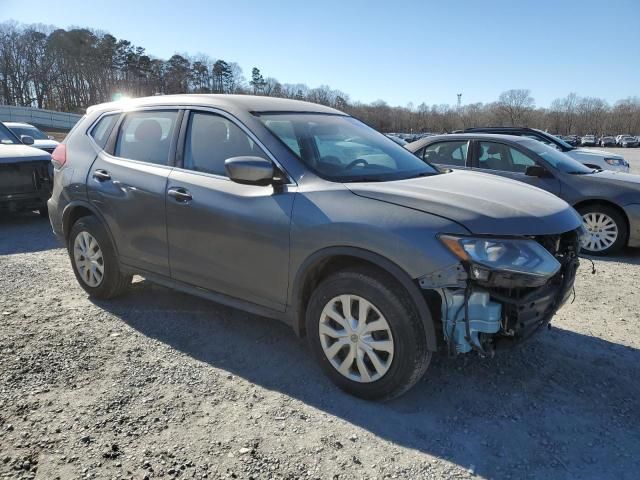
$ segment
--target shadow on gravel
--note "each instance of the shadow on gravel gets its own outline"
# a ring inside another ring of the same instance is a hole
[[[633,265],[640,265],[640,248],[630,248],[628,247],[620,251],[618,255],[604,256],[585,256],[585,258],[594,260],[595,261],[611,262],[620,263],[625,263]],[[583,264],[589,264],[588,260],[587,262],[583,262]]]
[[[299,340],[287,326],[144,282],[135,283],[130,294],[119,301],[97,303],[146,336],[156,339],[198,360],[241,377],[265,388],[280,392],[368,431],[399,446],[431,454],[470,469],[484,477],[542,478],[635,478],[639,467],[640,435],[640,412],[637,407],[640,396],[640,352],[636,349],[562,329],[546,331],[519,349],[488,359],[470,356],[453,359],[437,356],[421,382],[405,396],[385,404],[367,402],[349,396],[336,389],[314,364],[304,341]]]
[[[0,214],[0,255],[4,255],[42,251],[48,250],[61,247],[61,245],[56,239],[52,232],[48,218],[42,218],[36,213],[28,213],[9,215],[5,213]]]

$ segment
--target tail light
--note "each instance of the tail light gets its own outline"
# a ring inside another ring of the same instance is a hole
[[[66,145],[60,142],[54,150],[51,157],[51,160],[56,168],[60,168],[64,166],[67,160],[66,151]]]

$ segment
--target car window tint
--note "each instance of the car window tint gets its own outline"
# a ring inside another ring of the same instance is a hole
[[[427,146],[424,151],[423,158],[432,163],[439,164],[443,164],[455,166],[465,166],[466,162],[468,147],[468,141],[464,140],[465,141],[451,141],[435,143]]]
[[[520,173],[524,173],[528,166],[536,165],[536,162],[528,156],[513,148],[503,144],[488,142],[480,142],[479,167],[485,169],[496,170]]]
[[[154,111],[135,112],[127,114],[120,129],[116,145],[115,155],[124,158],[164,165],[168,165],[169,152],[171,140],[175,128],[178,111]]]
[[[90,135],[98,145],[102,148],[104,148],[108,139],[112,129],[118,119],[119,115],[108,115],[101,118],[94,126],[90,131]]]
[[[187,131],[184,168],[225,176],[225,161],[230,158],[241,156],[256,156],[264,158],[268,158],[259,146],[254,143],[238,126],[221,116],[205,113],[192,113]]]
[[[301,156],[301,150],[291,122],[287,121],[271,120],[265,121],[265,125],[283,141],[296,155]]]

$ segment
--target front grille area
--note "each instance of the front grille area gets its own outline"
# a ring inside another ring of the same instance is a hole
[[[578,253],[580,248],[579,239],[579,230],[574,230],[561,235],[542,236],[535,239],[554,255],[561,265],[560,271],[544,285],[533,288],[496,288],[490,289],[491,298],[503,304],[502,323],[502,335],[491,339],[494,348],[499,349],[528,338],[542,327],[548,324],[555,313],[567,300],[571,295],[577,270],[579,264]]]

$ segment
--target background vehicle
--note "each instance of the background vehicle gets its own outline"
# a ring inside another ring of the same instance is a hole
[[[636,147],[638,146],[638,142],[635,136],[625,136],[621,138],[620,142],[620,146],[624,148],[629,148]]]
[[[434,137],[410,144],[406,148],[426,161],[447,167],[475,170],[511,178],[546,190],[564,199],[581,214],[589,236],[582,248],[589,254],[602,255],[614,253],[626,245],[640,247],[640,176],[612,172],[591,170],[568,156],[544,144],[522,137],[480,134],[466,134]]]
[[[26,123],[12,122],[4,122],[4,125],[10,129],[20,140],[24,136],[32,137],[34,141],[32,145],[36,148],[43,150],[51,154],[59,142],[54,139],[32,125]]]
[[[583,164],[594,169],[610,170],[628,173],[630,169],[629,165],[622,156],[614,153],[593,149],[575,148],[562,140],[547,133],[536,129],[515,127],[486,127],[481,128],[470,128],[463,131],[466,133],[486,133],[523,136],[537,140],[551,146]]]
[[[603,147],[611,146],[615,146],[616,144],[615,138],[610,136],[603,136],[600,140],[600,146]]]
[[[593,135],[586,135],[581,138],[581,145],[584,146],[595,146],[597,142],[596,137]]]
[[[50,161],[50,155],[38,149],[22,144],[16,136],[6,127],[0,123],[0,211],[11,211],[9,212],[36,210],[43,216],[47,215],[46,201],[50,198],[53,175],[53,171]]]
[[[268,97],[212,95],[179,95],[148,98],[93,107],[54,153],[55,189],[49,204],[53,231],[66,243],[78,283],[94,298],[111,298],[125,290],[133,274],[193,294],[284,321],[306,338],[323,370],[340,388],[366,398],[391,398],[407,390],[420,378],[439,345],[461,354],[474,350],[487,352],[525,340],[545,326],[570,295],[578,262],[580,218],[568,204],[549,193],[498,177],[465,172],[442,173],[381,134],[337,110],[315,104]],[[527,292],[525,308],[519,308],[523,288]],[[516,288],[505,292],[504,283]]]
[[[391,134],[385,134],[386,136],[398,144],[398,145],[403,146],[408,144],[408,142],[398,136]]]

